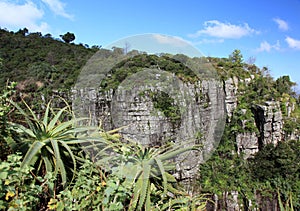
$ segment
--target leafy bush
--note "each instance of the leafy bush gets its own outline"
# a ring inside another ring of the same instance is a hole
[[[0,165],[0,209],[13,211],[14,210],[19,211],[23,211],[36,210],[38,205],[40,204],[40,199],[43,192],[43,189],[47,187],[46,182],[41,185],[36,185],[36,180],[44,181],[39,177],[35,178],[30,173],[33,169],[28,167],[22,168],[21,163],[22,156],[18,154],[13,154],[8,156],[7,161],[3,161]]]
[[[12,82],[1,92],[0,99],[0,147],[2,150],[2,152],[0,156],[0,160],[5,160],[8,154],[12,152],[10,147],[8,143],[11,141],[12,137],[12,132],[10,128],[9,129],[8,118],[9,114],[12,110],[13,109],[11,104],[9,100],[14,93],[14,89],[16,85],[16,83]]]
[[[300,191],[300,142],[299,141],[291,141],[287,142],[279,142],[277,146],[269,145],[265,146],[262,150],[257,153],[254,158],[250,160],[251,174],[257,186],[258,191],[259,187],[263,187],[265,183],[269,184],[268,191],[275,194],[279,189],[280,195],[277,196],[280,197],[283,202],[288,202],[287,201],[291,196],[293,199],[294,207],[299,209],[300,205],[300,199],[299,197]]]

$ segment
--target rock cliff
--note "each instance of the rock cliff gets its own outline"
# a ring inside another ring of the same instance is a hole
[[[183,179],[192,178],[198,169],[195,166],[207,159],[217,145],[222,135],[226,117],[229,123],[238,104],[239,86],[238,88],[239,81],[237,76],[221,82],[214,80],[205,80],[194,83],[184,82],[180,80],[176,82],[177,86],[174,90],[168,90],[158,84],[155,86],[132,86],[126,88],[122,87],[116,90],[104,91],[92,88],[76,89],[72,90],[73,102],[73,107],[78,116],[83,116],[90,115],[92,118],[92,124],[97,125],[101,124],[106,130],[126,126],[121,132],[122,136],[139,142],[145,145],[154,146],[160,146],[162,142],[169,141],[176,143],[187,142],[192,139],[198,143],[203,145],[202,153],[193,152],[188,155],[182,155],[179,160],[186,160],[178,166],[178,177]],[[284,135],[283,128],[283,120],[279,102],[272,101],[268,101],[261,105],[253,105],[251,111],[254,117],[254,125],[258,132],[241,131],[237,131],[236,138],[236,142],[238,153],[244,153],[246,158],[252,155],[256,152],[263,146],[269,143],[276,144],[283,139]],[[162,109],[158,104],[169,100],[173,99],[167,108]],[[150,97],[162,93],[167,93],[162,102],[156,98]]]
[[[105,91],[93,89],[76,89],[72,90],[73,100],[73,107],[76,114],[80,116],[90,115],[92,118],[92,124],[97,125],[101,124],[107,130],[118,128],[125,126],[120,133],[124,138],[134,140],[144,145],[151,146],[158,146],[167,141],[178,143],[186,142],[187,146],[193,144],[200,144],[203,146],[201,152],[192,152],[182,155],[178,159],[178,172],[177,176],[182,179],[192,178],[196,174],[197,170],[195,167],[205,160],[218,144],[223,132],[226,116],[224,100],[223,84],[215,80],[210,80],[194,83],[185,82],[178,80],[174,90],[166,90],[163,85],[157,84],[155,86],[131,86],[127,89],[125,84],[116,90]],[[166,93],[161,100],[152,97],[152,95],[159,96],[161,93]],[[165,109],[159,106],[160,103],[164,103]],[[172,100],[170,104],[167,104],[168,100]]]
[[[241,131],[237,133],[236,137],[236,141],[238,152],[239,153],[243,152],[245,154],[245,158],[247,158],[255,153],[265,145],[271,143],[276,145],[279,141],[283,140],[284,136],[283,125],[284,123],[280,103],[276,101],[267,101],[263,104],[256,104],[252,105],[251,111],[254,117],[254,125],[258,130],[258,132],[248,131]],[[239,103],[238,100],[238,96],[244,93],[239,93],[238,88],[239,80],[235,77],[227,79],[225,82],[224,80],[225,101],[228,120],[226,121],[230,122],[234,111]],[[289,113],[292,111],[293,107],[287,106]],[[245,125],[245,121],[242,126],[244,129]]]

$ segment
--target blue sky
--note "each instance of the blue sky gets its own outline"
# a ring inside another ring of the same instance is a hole
[[[300,84],[300,0],[254,0],[250,1],[220,0],[212,0],[208,1],[200,0],[129,0],[125,1],[109,0],[86,1],[74,0],[0,0],[0,27],[15,31],[26,26],[31,32],[40,31],[44,34],[49,33],[56,37],[69,31],[75,34],[77,43],[106,46],[125,37],[147,33],[155,33],[173,36],[186,40],[206,56],[221,57],[227,57],[235,49],[240,49],[246,62],[250,57],[255,58],[255,63],[260,67],[267,66],[271,71],[271,75],[276,78],[283,75],[290,75],[292,80]]]

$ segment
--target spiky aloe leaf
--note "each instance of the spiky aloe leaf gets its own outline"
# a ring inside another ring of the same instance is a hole
[[[177,182],[177,181],[174,176],[170,174],[167,172],[165,172],[165,174],[166,178],[169,183],[173,183]]]
[[[23,132],[30,136],[30,137],[35,138],[36,138],[36,134],[33,134],[35,133],[31,130],[27,128],[22,125],[13,123],[10,123],[10,126],[11,124],[13,130],[18,133],[22,133]]]
[[[163,194],[164,196],[167,192],[167,187],[168,181],[167,179],[165,170],[163,164],[161,160],[157,158],[155,158],[155,160],[159,168],[162,179],[162,182],[164,190]]]
[[[30,147],[27,152],[22,162],[21,167],[28,166],[31,164],[32,164],[33,157],[37,155],[40,152],[41,148],[45,146],[45,143],[39,141],[35,141]]]
[[[144,208],[145,206],[145,211],[150,211],[151,209],[151,194],[150,185],[149,185],[146,198],[145,204]]]
[[[57,140],[51,140],[51,143],[53,148],[55,161],[56,163],[55,168],[55,172],[60,172],[62,180],[62,184],[65,185],[67,180],[67,177],[65,167],[60,155],[60,151],[59,146]]]
[[[51,100],[47,105],[44,116],[43,120],[43,124],[45,128],[46,128],[48,124],[49,114],[50,106]]]
[[[159,156],[161,161],[165,161],[175,157],[178,156],[178,155],[191,150],[200,150],[195,146],[186,147],[182,146],[178,146],[172,150],[168,151],[167,151]]]
[[[72,133],[76,131],[75,130],[79,131],[80,130],[75,128],[71,130],[67,130],[66,132],[66,129],[71,128],[74,124],[83,120],[85,120],[88,118],[79,118],[77,119],[72,119],[68,121],[60,123],[60,124],[50,130],[48,127],[49,132],[51,132],[51,135],[64,134],[68,133],[69,134],[74,134]],[[81,128],[81,132],[88,131],[88,129],[86,128]]]
[[[59,119],[63,113],[68,107],[63,107],[65,108],[60,109],[58,113],[55,114],[55,115],[51,120],[47,126],[47,130],[49,131],[53,130],[53,129],[55,126],[59,121]]]
[[[143,207],[146,199],[146,196],[149,194],[146,192],[151,191],[149,187],[150,183],[150,173],[151,167],[148,162],[144,162],[142,167],[142,171],[143,171],[139,178],[139,180],[143,180],[142,185],[142,186],[136,188],[140,188],[141,190],[139,200],[138,210],[142,210]]]
[[[142,183],[143,185],[143,181],[140,177],[135,184],[133,195],[133,196],[130,203],[129,208],[128,210],[130,211],[134,211],[136,208],[140,197],[141,189]]]
[[[161,209],[162,211],[165,210],[173,210],[183,208],[183,205],[187,204],[187,198],[185,197],[179,197],[181,198],[171,199],[161,207]],[[190,208],[188,207],[187,207],[186,208]],[[186,209],[188,210],[190,209]]]
[[[72,160],[73,164],[73,176],[71,181],[74,179],[76,171],[77,166],[75,157],[72,151],[68,145],[63,141],[60,141],[60,144],[66,149]]]
[[[18,112],[20,112],[20,114],[25,118],[27,125],[28,123],[29,128],[33,129],[34,127],[32,124],[32,123],[28,114],[16,103],[11,100],[9,100],[10,103],[17,108]]]

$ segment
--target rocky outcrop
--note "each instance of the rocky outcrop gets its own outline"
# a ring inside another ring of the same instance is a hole
[[[244,153],[246,158],[254,154],[263,146],[270,143],[275,144],[282,140],[284,135],[283,128],[283,121],[282,114],[279,102],[273,101],[268,101],[263,105],[253,105],[252,111],[255,121],[254,126],[258,128],[258,133],[251,131],[252,132],[242,131],[238,132],[236,136],[236,141],[238,153]],[[239,81],[238,77],[228,78],[225,82],[224,80],[225,104],[227,115],[227,121],[230,122],[233,115],[233,113],[236,109],[239,102],[237,96],[240,95],[238,86],[239,82],[247,84],[253,79],[252,77],[243,81]],[[286,107],[289,116],[294,107],[288,105]],[[242,122],[242,127],[245,128],[245,122]]]
[[[237,105],[238,84],[238,82],[239,82],[237,77],[232,77],[234,78],[230,78],[224,81],[224,82],[225,102],[228,119],[230,121],[234,111],[236,109]]]
[[[244,153],[244,158],[246,159],[257,152],[258,152],[259,148],[258,143],[258,137],[256,133],[254,132],[244,132],[246,133],[241,133],[237,134],[236,138],[236,142],[239,155],[240,153]]]
[[[279,102],[270,101],[266,101],[265,105],[257,105],[253,106],[253,112],[255,117],[256,127],[257,125],[259,131],[258,142],[259,147],[261,147],[267,144],[272,144],[276,145],[278,142],[282,140],[284,136],[283,129],[283,120]]]
[[[279,102],[272,101],[268,101],[263,105],[255,105],[252,107],[252,111],[254,118],[253,124],[257,129],[257,131],[244,131],[237,133],[236,137],[236,141],[238,153],[244,153],[244,158],[246,159],[257,152],[260,149],[267,144],[272,144],[276,145],[280,141],[284,138],[283,125],[282,111],[281,113]],[[249,118],[242,121],[242,128],[245,129],[246,122],[250,122]]]

